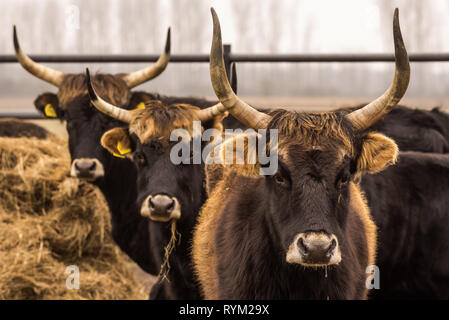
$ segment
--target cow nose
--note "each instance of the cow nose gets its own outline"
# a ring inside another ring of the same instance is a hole
[[[173,211],[174,207],[174,200],[170,197],[163,195],[157,195],[155,196],[150,198],[149,201],[150,214],[157,215],[161,216],[168,215]]]
[[[102,177],[104,174],[103,168],[100,162],[96,159],[90,159],[87,158],[83,159],[75,159],[72,164],[71,175],[73,177],[89,179]]]
[[[93,171],[95,168],[96,167],[96,163],[92,160],[85,160],[81,161],[76,161],[75,164],[75,168],[79,171],[83,173],[87,173]]]
[[[338,264],[341,260],[341,255],[337,239],[335,235],[322,232],[309,232],[305,233],[301,233],[296,236],[294,241],[289,248],[287,255],[287,262],[292,263],[298,263],[307,266],[321,266],[333,264]]]
[[[154,195],[149,195],[142,205],[141,214],[144,216],[148,216],[151,220],[158,221],[166,222],[172,219],[179,219],[180,215],[180,207],[178,202],[176,198],[171,197],[167,195],[159,194]]]
[[[297,242],[298,249],[303,256],[308,256],[310,260],[321,261],[325,261],[329,258],[332,251],[336,246],[336,242],[335,239],[331,239],[326,237],[312,238],[308,238],[304,236],[300,236]]]
[[[311,264],[327,264],[331,259],[333,253],[337,246],[336,236],[332,235],[330,236],[324,233],[307,233],[305,234],[300,234],[297,241],[297,247],[300,254],[305,262]]]

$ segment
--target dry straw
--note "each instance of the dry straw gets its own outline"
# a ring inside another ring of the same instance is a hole
[[[68,177],[70,162],[66,142],[53,136],[43,140],[35,138],[0,138],[0,299],[146,299],[148,295],[135,280],[128,267],[128,260],[113,242],[110,233],[110,218],[108,209],[101,193],[93,185]],[[80,290],[71,290],[66,287],[66,279],[68,275],[64,273],[68,265],[77,265],[80,270]]]
[[[176,220],[172,220],[171,223],[170,230],[171,228],[171,235],[170,239],[168,243],[164,249],[164,259],[161,265],[160,270],[160,271],[157,277],[159,282],[161,282],[165,280],[169,281],[168,277],[167,277],[169,273],[171,268],[170,263],[170,257],[177,244],[179,244],[181,240],[181,235],[176,229]]]

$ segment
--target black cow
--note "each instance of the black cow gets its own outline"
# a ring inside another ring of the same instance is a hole
[[[163,100],[156,100],[148,102],[145,109],[129,111],[117,107],[101,99],[94,90],[87,70],[89,92],[94,107],[130,126],[126,127],[120,125],[106,132],[101,139],[101,145],[112,154],[119,154],[133,160],[137,170],[137,205],[142,215],[149,218],[149,233],[153,243],[171,243],[176,246],[174,253],[168,256],[161,245],[151,247],[152,259],[162,265],[166,260],[171,267],[167,277],[169,281],[162,280],[152,288],[150,299],[200,299],[199,287],[194,280],[190,255],[191,235],[199,211],[207,196],[204,186],[204,162],[176,164],[172,160],[172,147],[179,142],[172,141],[171,136],[175,129],[182,129],[188,131],[189,138],[186,142],[190,146],[194,143],[192,137],[194,133],[194,121],[201,121],[202,130],[214,128],[222,132],[222,119],[225,115],[222,104],[203,109],[184,103],[165,104]],[[176,230],[180,235],[182,241],[178,244],[172,242],[176,231],[168,232],[170,226],[169,221],[172,228],[176,225]],[[191,161],[189,152],[186,159]],[[206,143],[202,142],[201,151]]]
[[[258,153],[256,164],[207,165],[207,176],[210,196],[203,207],[194,236],[193,255],[196,270],[205,298],[240,299],[360,299],[367,297],[366,270],[374,261],[376,249],[376,228],[357,182],[363,174],[379,172],[396,160],[398,150],[396,144],[384,135],[365,131],[394,107],[406,91],[410,74],[408,59],[400,32],[397,8],[394,16],[393,29],[395,45],[396,70],[394,82],[382,96],[361,109],[352,112],[302,113],[277,110],[266,114],[258,112],[235,95],[226,80],[222,51],[221,34],[218,18],[212,8],[214,34],[211,52],[211,80],[217,97],[228,110],[246,125],[255,129],[275,129],[279,136],[278,145],[270,142],[271,152],[276,151],[279,161],[278,168],[274,175],[260,176],[264,168],[260,160],[262,153],[248,143],[245,150],[247,155]],[[230,140],[215,149],[213,156],[220,155],[223,164],[228,155],[229,147],[233,151],[234,141]]]
[[[118,121],[113,120],[91,107],[86,87],[84,74],[67,74],[48,68],[33,61],[21,50],[14,27],[13,37],[16,56],[21,65],[32,74],[58,88],[58,94],[44,93],[35,100],[35,107],[47,117],[60,119],[65,121],[69,137],[69,150],[72,158],[71,175],[75,177],[89,179],[101,189],[110,208],[112,225],[112,236],[121,249],[125,252],[144,270],[152,274],[157,274],[161,266],[152,261],[149,254],[150,248],[147,220],[139,214],[138,210],[135,206],[135,182],[136,172],[132,163],[128,160],[123,161],[112,156],[99,146],[101,135],[109,129],[119,125]],[[95,84],[108,101],[118,104],[123,108],[137,108],[136,99],[133,95],[132,88],[159,75],[168,64],[170,53],[170,31],[169,29],[164,52],[154,65],[129,74],[97,74],[94,79]]]
[[[430,111],[418,109],[414,109],[403,106],[397,106],[386,116],[371,127],[370,130],[381,132],[386,135],[394,139],[401,151],[415,151],[439,153],[449,153],[449,114],[436,108]],[[343,112],[350,112],[358,109],[364,106],[361,105],[356,107],[343,109]]]
[[[87,91],[84,74],[63,74],[35,63],[21,51],[14,31],[14,40],[17,58],[24,68],[41,79],[56,85],[59,89],[58,94],[46,93],[40,95],[35,101],[35,107],[47,117],[65,120],[69,136],[69,147],[72,160],[71,173],[74,177],[87,179],[98,186],[106,197],[111,213],[113,238],[123,251],[127,253],[142,269],[151,274],[155,275],[159,273],[161,265],[160,260],[152,258],[151,246],[161,250],[166,243],[156,237],[149,235],[149,219],[140,215],[140,210],[136,205],[136,170],[134,164],[127,159],[121,159],[120,155],[114,156],[100,146],[100,139],[107,130],[123,125],[118,121],[105,115],[91,106]],[[204,109],[217,103],[193,97],[171,97],[139,91],[133,92],[124,79],[136,79],[125,74],[116,75],[98,74],[92,79],[98,91],[106,96],[107,100],[114,103],[127,110],[139,109],[145,106],[145,102],[154,102],[159,100],[169,104],[180,103],[191,103]],[[145,76],[145,80],[152,78],[162,71],[168,61],[170,42],[170,38],[168,34],[165,52],[159,60],[155,67],[151,67],[135,73]],[[241,124],[234,118],[229,116],[224,122],[228,127],[234,127]],[[54,80],[60,78],[64,80]]]
[[[397,164],[377,174],[363,177],[361,186],[365,193],[374,219],[378,228],[378,240],[379,244],[376,264],[379,268],[380,289],[374,289],[370,291],[370,297],[376,299],[449,299],[449,245],[447,239],[449,232],[449,199],[447,192],[449,185],[449,155],[411,152],[401,152]]]
[[[39,139],[43,139],[47,138],[50,134],[46,129],[40,126],[33,123],[28,122],[21,120],[10,118],[6,118],[4,119],[0,119],[0,137],[35,137]]]

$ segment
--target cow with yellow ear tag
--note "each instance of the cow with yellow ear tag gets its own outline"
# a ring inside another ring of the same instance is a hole
[[[202,151],[216,138],[220,138],[223,129],[222,120],[227,115],[220,103],[204,109],[186,103],[165,104],[163,100],[148,100],[143,109],[124,110],[105,101],[97,93],[87,70],[88,89],[92,105],[100,111],[122,122],[120,126],[109,130],[102,135],[101,144],[109,153],[126,161],[131,160],[135,165],[137,172],[136,206],[140,209],[141,216],[147,218],[150,236],[158,241],[153,241],[151,251],[155,260],[162,266],[158,283],[151,292],[150,297],[156,299],[200,299],[199,289],[191,268],[190,253],[191,234],[198,213],[207,196],[204,184],[204,163],[201,158]],[[190,150],[184,155],[182,162],[175,162],[180,153],[174,151],[181,144]],[[210,130],[218,134],[208,139],[202,139],[201,134]],[[195,147],[198,143],[199,163],[195,162]]]
[[[112,232],[113,238],[123,251],[127,253],[142,269],[151,274],[158,275],[160,268],[160,263],[152,259],[150,251],[151,240],[148,231],[148,222],[136,207],[136,169],[129,159],[128,146],[120,142],[115,147],[117,152],[111,153],[100,147],[100,141],[103,134],[110,129],[123,126],[121,122],[105,115],[91,106],[87,91],[85,73],[65,73],[35,62],[21,49],[17,29],[13,27],[13,44],[17,59],[23,69],[35,77],[50,84],[56,88],[55,94],[49,92],[39,95],[35,101],[35,107],[44,116],[50,119],[58,119],[64,122],[68,131],[69,149],[72,161],[70,171],[72,178],[85,179],[98,186],[104,194],[111,212]],[[200,98],[184,97],[169,97],[157,94],[134,90],[137,86],[162,75],[170,59],[170,41],[171,35],[169,29],[164,43],[160,43],[162,51],[160,58],[155,63],[133,72],[116,74],[98,73],[92,77],[92,81],[104,99],[126,110],[142,109],[148,101],[161,100],[187,103],[193,103],[203,108],[216,104],[216,102]]]

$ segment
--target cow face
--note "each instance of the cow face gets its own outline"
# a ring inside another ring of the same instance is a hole
[[[346,226],[346,219],[351,212],[356,212],[351,206],[356,203],[350,199],[358,192],[349,192],[354,186],[354,179],[366,172],[378,172],[388,165],[396,161],[398,148],[392,140],[380,134],[365,132],[375,123],[388,113],[400,100],[405,93],[410,79],[410,67],[407,52],[400,32],[398,9],[395,10],[393,21],[393,34],[395,49],[395,74],[392,84],[382,95],[362,108],[345,115],[333,112],[327,113],[299,113],[280,110],[265,114],[256,110],[236,95],[227,80],[222,47],[220,23],[215,10],[211,9],[213,21],[213,38],[210,57],[210,71],[212,86],[221,103],[238,119],[250,128],[278,130],[278,173],[264,178],[265,195],[270,199],[266,214],[274,235],[278,235],[278,242],[285,253],[286,263],[297,263],[307,266],[319,266],[339,263],[342,258],[340,248],[345,246],[346,233],[351,232]],[[239,173],[255,176],[258,172],[253,165],[247,164]],[[240,166],[231,166],[231,169],[239,170]],[[215,172],[212,177],[220,177]],[[213,182],[207,185],[217,185]]]
[[[267,128],[279,130],[278,157],[278,169],[275,174],[262,176],[259,172],[260,164],[228,165],[222,170],[234,170],[243,175],[258,179],[265,185],[264,189],[269,205],[266,209],[267,217],[273,232],[277,236],[287,263],[296,263],[306,266],[321,266],[337,264],[342,260],[340,247],[345,245],[346,231],[346,219],[352,208],[351,191],[359,177],[365,173],[376,173],[397,160],[398,148],[392,140],[378,133],[357,134],[342,116],[334,113],[316,114],[293,113],[284,111],[276,111],[269,114],[272,118]],[[225,146],[234,145],[231,139],[213,151],[225,156]],[[226,163],[224,158],[221,163]]]
[[[109,117],[91,106],[84,74],[68,75],[59,88],[58,94],[46,93],[42,94],[34,102],[37,109],[45,116],[49,118],[56,118],[65,121],[69,139],[69,149],[71,156],[72,162],[70,176],[90,180],[97,180],[104,176],[105,171],[110,172],[118,160],[99,146],[102,135],[108,130],[121,125],[119,121]],[[132,93],[121,78],[113,75],[98,74],[92,79],[107,100],[127,109],[144,108],[144,101],[152,97],[148,94],[141,92]]]
[[[25,54],[20,47],[15,25],[13,31],[13,39],[16,57],[23,68],[36,77],[57,87],[58,91],[57,95],[49,93],[42,94],[35,101],[35,107],[47,117],[65,120],[69,136],[69,146],[72,159],[71,176],[93,180],[103,177],[106,168],[113,159],[98,146],[101,136],[106,130],[117,126],[117,123],[91,107],[84,74],[69,74],[58,71],[37,63]],[[131,73],[114,75],[106,74],[97,74],[93,81],[106,100],[123,108],[139,108],[144,106],[138,98],[143,94],[139,93],[133,98],[130,90],[136,86],[154,78],[164,71],[170,59],[170,29],[168,29],[164,52],[154,65],[142,69]]]
[[[190,105],[182,104],[165,105],[159,101],[153,101],[146,104],[146,109],[132,112],[132,118],[129,123],[129,128],[117,128],[110,130],[104,134],[100,143],[112,154],[119,157],[126,157],[132,160],[136,167],[138,175],[137,183],[138,191],[137,203],[141,210],[142,215],[154,221],[165,222],[180,219],[183,215],[197,213],[205,198],[205,193],[203,187],[204,173],[202,164],[175,164],[171,158],[172,146],[178,142],[170,141],[170,134],[176,129],[184,129],[192,134],[193,121],[198,120],[197,115],[198,108]],[[212,127],[222,130],[221,117],[217,117],[212,121],[205,122],[203,129]],[[185,216],[184,220],[192,223],[193,219]]]

